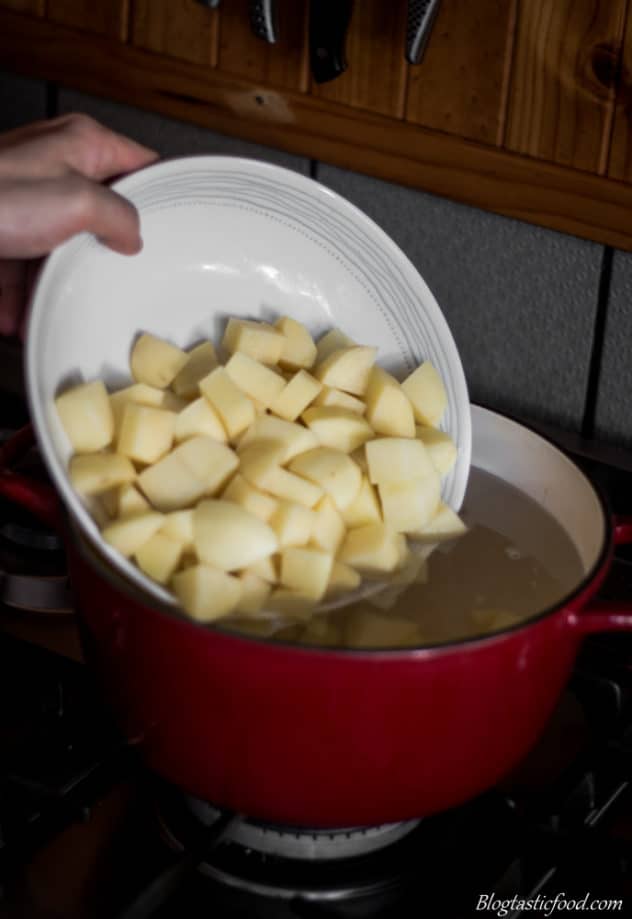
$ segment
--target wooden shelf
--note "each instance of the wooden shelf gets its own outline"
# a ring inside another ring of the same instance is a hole
[[[325,162],[420,189],[498,213],[632,251],[632,187],[622,179],[631,178],[629,165],[630,129],[624,88],[625,67],[612,68],[612,46],[625,47],[627,0],[613,0],[606,14],[587,24],[585,0],[571,4],[577,32],[590,26],[589,48],[562,36],[542,19],[548,0],[525,0],[518,17],[515,0],[485,0],[478,13],[489,18],[497,7],[498,16],[491,40],[504,52],[498,60],[475,45],[482,23],[472,33],[461,19],[451,30],[449,16],[456,15],[456,1],[445,0],[425,61],[418,71],[401,64],[401,55],[388,55],[389,80],[380,90],[366,59],[372,43],[360,40],[377,23],[390,42],[400,42],[403,23],[397,3],[389,4],[393,18],[377,12],[376,0],[369,1],[348,51],[360,62],[337,82],[318,88],[310,86],[304,45],[306,24],[293,3],[292,42],[284,56],[247,34],[247,17],[222,16],[185,0],[181,8],[199,20],[171,21],[172,3],[112,0],[99,17],[86,17],[86,3],[65,1],[47,5],[55,20],[43,17],[43,4],[0,0],[0,67],[122,102]],[[441,85],[441,60],[450,75],[437,98],[424,95],[420,74],[425,69],[426,88]],[[537,61],[528,45],[529,34],[541,42],[545,63],[538,83]],[[564,92],[571,60],[583,62],[577,82]],[[463,86],[449,68],[462,68],[474,101],[469,106]],[[528,84],[544,97],[541,105],[525,90]],[[553,117],[560,123],[557,133],[550,127]],[[558,82],[552,69],[559,63]]]

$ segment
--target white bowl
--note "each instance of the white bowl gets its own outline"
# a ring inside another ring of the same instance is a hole
[[[295,172],[258,161],[226,157],[204,156],[161,162],[120,181],[113,187],[134,203],[140,212],[144,249],[137,257],[125,257],[112,252],[85,233],[58,248],[49,258],[39,278],[32,304],[26,344],[26,375],[31,414],[44,459],[62,499],[84,534],[121,574],[160,599],[174,602],[172,596],[104,542],[89,512],[72,487],[67,471],[71,448],[54,410],[54,396],[70,383],[101,377],[112,388],[130,383],[129,358],[131,344],[140,331],[149,331],[186,349],[204,337],[219,341],[227,316],[272,319],[285,313],[306,324],[316,337],[335,325],[357,342],[379,348],[378,362],[401,379],[424,359],[432,361],[445,382],[449,402],[441,425],[459,447],[456,464],[443,483],[443,499],[458,511],[465,492],[471,457],[470,405],[462,365],[447,323],[425,282],[394,242],[365,214],[331,190]]]

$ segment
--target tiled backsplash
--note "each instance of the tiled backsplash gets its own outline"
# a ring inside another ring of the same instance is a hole
[[[581,430],[586,420],[586,405],[596,404],[588,392],[604,247],[481,211],[443,199],[239,140],[141,111],[62,89],[58,96],[58,112],[85,111],[106,124],[157,149],[164,156],[206,153],[221,153],[265,159],[305,173],[309,173],[359,206],[387,231],[420,270],[442,307],[461,353],[473,400],[527,418],[555,423],[572,430]],[[627,342],[632,335],[632,255],[615,253],[607,310],[595,420],[596,431],[602,439],[627,446],[632,445],[632,415],[627,406],[632,374]],[[6,75],[0,77],[0,129],[44,115],[46,93],[43,85]]]

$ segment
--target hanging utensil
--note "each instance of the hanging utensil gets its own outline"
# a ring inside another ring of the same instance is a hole
[[[278,14],[276,0],[249,0],[248,6],[248,10],[251,28],[255,35],[265,41],[272,44],[276,43],[278,35]]]
[[[310,5],[309,38],[311,72],[316,83],[323,83],[333,80],[342,74],[347,68],[346,52],[345,48],[346,36],[353,9],[353,0],[311,0]]]
[[[438,12],[440,0],[408,0],[406,47],[406,60],[412,64],[420,64]]]

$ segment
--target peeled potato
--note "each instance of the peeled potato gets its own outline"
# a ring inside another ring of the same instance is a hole
[[[445,388],[440,376],[432,364],[426,361],[404,380],[402,388],[411,403],[416,421],[421,424],[434,426],[439,423],[447,405],[447,396]]]
[[[327,386],[323,386],[320,392],[314,400],[314,406],[324,406],[344,408],[359,415],[363,415],[366,408],[365,402],[341,390]]]
[[[425,426],[416,426],[416,435],[424,444],[435,467],[442,476],[448,473],[454,465],[457,455],[457,449],[455,444],[449,435],[436,428]]]
[[[310,541],[315,521],[315,513],[303,505],[296,502],[281,500],[269,521],[270,526],[276,533],[279,545],[282,549],[289,546],[304,546]]]
[[[81,454],[71,457],[69,468],[70,479],[74,487],[83,495],[89,496],[106,492],[116,486],[131,482],[136,478],[136,471],[128,458],[115,454]]]
[[[107,391],[102,381],[87,382],[74,387],[57,398],[55,403],[59,417],[73,449],[77,453],[86,453],[95,452],[109,445],[114,436],[114,419]]]
[[[326,592],[327,597],[331,597],[341,593],[354,590],[360,585],[361,581],[360,574],[348,565],[338,560],[334,560]]]
[[[142,571],[158,583],[166,584],[176,570],[184,548],[181,543],[170,538],[159,530],[151,536],[137,551],[135,556],[138,564]]]
[[[281,354],[278,362],[282,367],[292,369],[311,368],[316,360],[317,349],[309,332],[302,324],[287,316],[278,320],[275,324],[275,328],[283,334],[285,340]]]
[[[181,509],[191,505],[205,495],[212,495],[220,489],[239,464],[238,457],[230,448],[208,437],[199,436],[189,439],[174,449],[171,453],[143,471],[138,477],[138,485],[153,505],[161,511],[171,511]]]
[[[241,439],[238,446],[238,451],[240,455],[245,448],[257,442],[274,442],[283,446],[279,459],[282,464],[287,462],[296,455],[318,446],[318,440],[315,434],[302,425],[268,415],[264,415],[255,421]]]
[[[222,494],[223,498],[241,505],[248,511],[258,517],[265,522],[268,522],[278,508],[278,501],[250,484],[243,476],[238,473],[231,480]]]
[[[201,562],[226,571],[232,571],[244,568],[271,555],[278,550],[278,541],[274,530],[259,518],[249,512],[239,505],[222,499],[200,501],[193,514],[194,542],[197,554]]]
[[[209,401],[219,416],[225,429],[231,439],[240,434],[253,423],[255,416],[255,410],[252,402],[237,386],[223,367],[218,367],[200,382],[199,387],[202,393]]]
[[[227,439],[227,434],[217,412],[206,398],[202,397],[191,402],[176,416],[174,433],[176,442],[180,442],[194,436],[201,435],[209,436],[220,442],[225,443]]]
[[[162,409],[131,403],[126,404],[117,443],[117,451],[135,461],[147,464],[153,463],[170,450],[173,440],[176,421],[175,413]]]
[[[351,504],[357,495],[361,484],[361,473],[359,467],[343,452],[327,447],[317,447],[294,458],[288,466],[291,471],[317,485],[330,495],[338,510],[343,511]]]
[[[223,571],[202,564],[194,566],[174,575],[172,579],[173,590],[185,609],[193,618],[203,622],[214,621],[230,614],[235,610],[241,598],[242,586],[239,579]]]
[[[355,346],[355,342],[338,329],[333,328],[321,337],[316,344],[317,352],[317,362],[320,363],[326,359],[331,354],[336,351]]]
[[[375,435],[367,421],[357,413],[341,407],[325,406],[307,408],[302,417],[307,426],[317,437],[321,445],[332,447],[346,453],[352,452]]]
[[[172,344],[149,334],[143,334],[137,339],[132,350],[130,364],[133,377],[137,382],[160,388],[166,388],[171,383],[187,361],[186,353]]]
[[[304,370],[300,370],[288,381],[284,388],[270,405],[270,409],[272,413],[288,421],[295,421],[298,417],[314,400],[321,390],[321,385],[317,380]]]
[[[456,538],[467,532],[467,528],[459,516],[446,504],[439,502],[436,512],[426,524],[411,532],[417,540],[421,540],[425,542],[437,542]]]
[[[318,602],[324,596],[329,580],[333,563],[333,554],[318,549],[294,547],[288,547],[281,552],[281,565],[280,580],[282,585]]]
[[[163,521],[163,515],[154,511],[120,519],[114,521],[102,529],[102,538],[126,557],[134,555],[159,529]]]
[[[231,318],[228,322],[222,342],[225,349],[232,354],[239,351],[265,364],[278,364],[286,344],[285,334],[265,323]]]
[[[407,533],[423,530],[437,511],[440,499],[440,479],[438,473],[419,478],[406,481],[379,484],[378,489],[385,524],[399,532]]]
[[[363,475],[361,485],[357,495],[353,502],[342,512],[342,517],[345,524],[348,528],[352,528],[362,526],[369,523],[382,522],[382,515],[380,506],[374,486],[370,483],[366,475]]]
[[[176,375],[171,385],[174,393],[186,399],[193,399],[199,395],[199,382],[211,372],[218,364],[214,346],[210,341],[205,341],[186,353],[186,361]]]
[[[415,437],[415,423],[413,410],[405,392],[395,378],[378,366],[374,366],[371,371],[365,395],[367,420],[376,433],[396,437]]]
[[[237,351],[230,359],[225,366],[226,372],[243,393],[256,400],[265,408],[269,407],[285,388],[286,382],[284,378],[273,370],[246,354]]]
[[[270,584],[262,578],[248,571],[244,571],[239,574],[239,579],[241,583],[241,595],[235,610],[236,613],[245,616],[256,615],[264,606],[269,597],[271,590]]]
[[[345,524],[343,518],[330,497],[326,494],[317,504],[314,509],[311,536],[311,544],[320,549],[336,554],[343,540],[345,533]]]
[[[117,490],[117,506],[115,516],[123,517],[150,511],[151,507],[134,485],[129,484],[120,486]]]
[[[380,523],[373,523],[348,531],[338,556],[339,560],[353,567],[366,572],[392,572],[400,565],[404,537],[384,524]]]
[[[422,478],[436,472],[435,468],[423,443],[416,439],[394,438],[379,438],[366,443],[365,450],[369,472],[370,482],[380,484],[391,483],[395,484],[417,478]]]
[[[315,377],[323,384],[335,388],[360,396],[364,394],[367,388],[371,371],[376,357],[377,349],[363,346],[354,346],[334,351],[318,364],[314,372]]]

